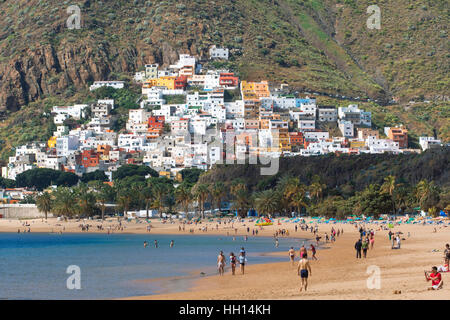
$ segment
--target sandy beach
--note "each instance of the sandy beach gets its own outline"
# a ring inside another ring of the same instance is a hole
[[[345,299],[450,299],[449,273],[442,273],[444,284],[443,290],[427,291],[431,283],[425,281],[424,270],[430,271],[432,266],[439,266],[443,264],[443,253],[445,244],[450,242],[450,227],[426,225],[405,225],[395,226],[393,232],[403,231],[402,249],[392,250],[387,230],[380,230],[378,225],[366,225],[368,229],[375,229],[375,240],[374,249],[368,250],[367,259],[356,259],[354,244],[359,237],[358,231],[353,224],[335,224],[319,224],[319,233],[323,240],[325,231],[329,234],[332,227],[344,230],[344,234],[338,237],[335,243],[323,243],[322,248],[317,254],[319,261],[310,261],[312,269],[307,292],[300,292],[300,278],[297,274],[297,268],[289,263],[286,247],[286,262],[282,262],[247,266],[245,276],[238,273],[233,277],[228,267],[224,276],[212,276],[201,278],[187,291],[178,293],[127,298],[131,299],[185,299],[189,300],[206,299]],[[124,231],[116,230],[117,220],[109,218],[103,225],[103,230],[98,230],[96,226],[102,223],[95,221],[87,221],[92,226],[88,232],[106,233],[109,228],[114,233],[183,234],[191,234],[188,229],[195,228],[194,235],[211,234],[244,236],[253,237],[251,230],[256,228],[253,221],[235,222],[233,226],[221,224],[217,231],[215,221],[196,225],[186,225],[185,231],[179,231],[180,223],[163,223],[156,219],[152,220],[151,232],[147,232],[147,223],[123,222]],[[32,232],[81,232],[80,225],[82,221],[62,222],[50,217],[46,222],[41,219],[25,220],[0,219],[0,232],[22,232],[30,228]],[[263,227],[256,236],[272,236],[277,229],[288,229],[291,237],[313,239],[313,233],[299,230],[295,232],[293,223],[281,223]],[[369,266],[378,266],[381,273],[381,289],[367,289],[367,279],[372,276],[366,272]],[[198,230],[204,226],[208,226],[208,232]],[[213,265],[217,257],[211,257]],[[250,233],[247,233],[246,227],[250,227]],[[22,226],[26,221],[30,226]],[[268,255],[271,248],[267,248]],[[299,247],[296,247],[297,256]]]

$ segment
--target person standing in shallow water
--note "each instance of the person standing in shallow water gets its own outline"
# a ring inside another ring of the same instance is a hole
[[[242,274],[244,274],[246,261],[245,253],[241,251],[239,258],[240,268]]]
[[[222,251],[221,250],[218,256],[217,261],[219,275],[223,275],[224,273],[225,262],[225,258]]]
[[[158,248],[158,241],[156,240],[154,240],[154,244],[155,248]]]
[[[174,240],[171,240],[170,244],[170,248],[173,248],[174,244]]]
[[[236,257],[232,251],[230,254],[230,262],[232,273],[232,275],[235,275],[235,272],[237,260]]]
[[[288,253],[290,258],[290,260],[292,264],[293,265],[294,265],[295,257],[295,251],[293,247],[291,247]]]

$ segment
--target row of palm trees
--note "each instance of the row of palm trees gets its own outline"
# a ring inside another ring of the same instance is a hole
[[[229,184],[222,182],[208,183],[198,182],[194,184],[184,182],[175,187],[171,180],[163,178],[151,178],[143,180],[118,180],[113,187],[103,182],[93,182],[88,185],[84,184],[71,188],[59,187],[53,192],[43,192],[36,197],[36,203],[39,210],[44,213],[47,219],[47,213],[51,212],[59,216],[91,216],[100,211],[103,220],[107,203],[114,203],[123,210],[125,217],[131,208],[140,209],[145,209],[149,218],[149,209],[157,209],[161,217],[163,212],[175,213],[179,208],[187,214],[192,205],[196,208],[198,215],[204,218],[206,204],[211,203],[211,208],[220,209],[222,201],[227,200],[232,201],[232,209],[236,210],[240,216],[244,217],[250,209],[256,209],[259,215],[267,215],[278,213],[287,215],[294,211],[301,213],[310,205],[320,205],[326,190],[326,185],[321,182],[318,176],[313,177],[312,182],[309,186],[302,184],[298,177],[284,176],[278,180],[276,187],[258,192],[251,192],[243,180],[236,180]],[[401,183],[397,183],[395,177],[391,175],[385,178],[380,190],[389,195],[392,205],[392,213],[397,213],[399,207],[405,207],[407,203],[416,202],[423,208],[427,208],[438,193],[438,189],[434,182],[420,181],[413,190],[405,188]]]

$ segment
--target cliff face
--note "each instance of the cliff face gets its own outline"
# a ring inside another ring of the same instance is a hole
[[[4,79],[0,79],[0,110],[16,111],[23,105],[48,95],[56,95],[61,93],[69,87],[82,88],[87,87],[88,83],[97,80],[102,80],[110,78],[111,73],[132,73],[145,63],[158,63],[162,65],[173,64],[178,58],[178,51],[173,49],[169,44],[163,43],[161,48],[152,50],[141,56],[142,50],[133,46],[123,49],[113,48],[106,46],[98,47],[96,51],[90,44],[70,44],[61,49],[57,50],[51,45],[44,45],[31,49],[27,49],[21,57],[10,60],[7,64],[0,64],[0,73]]]

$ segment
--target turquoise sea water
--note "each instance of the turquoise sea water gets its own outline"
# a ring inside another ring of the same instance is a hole
[[[0,236],[0,299],[102,299],[145,295],[186,290],[192,281],[200,277],[200,271],[207,275],[216,274],[216,261],[219,250],[223,251],[228,262],[229,253],[233,252],[238,256],[241,245],[246,248],[248,264],[253,264],[282,261],[287,261],[284,257],[262,256],[263,252],[287,251],[291,245],[298,249],[304,241],[300,239],[279,239],[279,247],[275,248],[273,238],[248,236],[248,241],[244,241],[243,237],[238,237],[233,241],[233,237],[202,235],[102,234],[87,234],[3,233]],[[67,278],[72,275],[66,272],[68,265],[78,265],[81,271],[81,290],[68,290],[66,284]],[[138,281],[142,279],[177,277],[175,278],[157,281]],[[169,248],[170,240],[174,240],[175,247]],[[154,248],[154,240],[158,241],[160,247]],[[148,248],[143,247],[143,241],[148,241]]]

